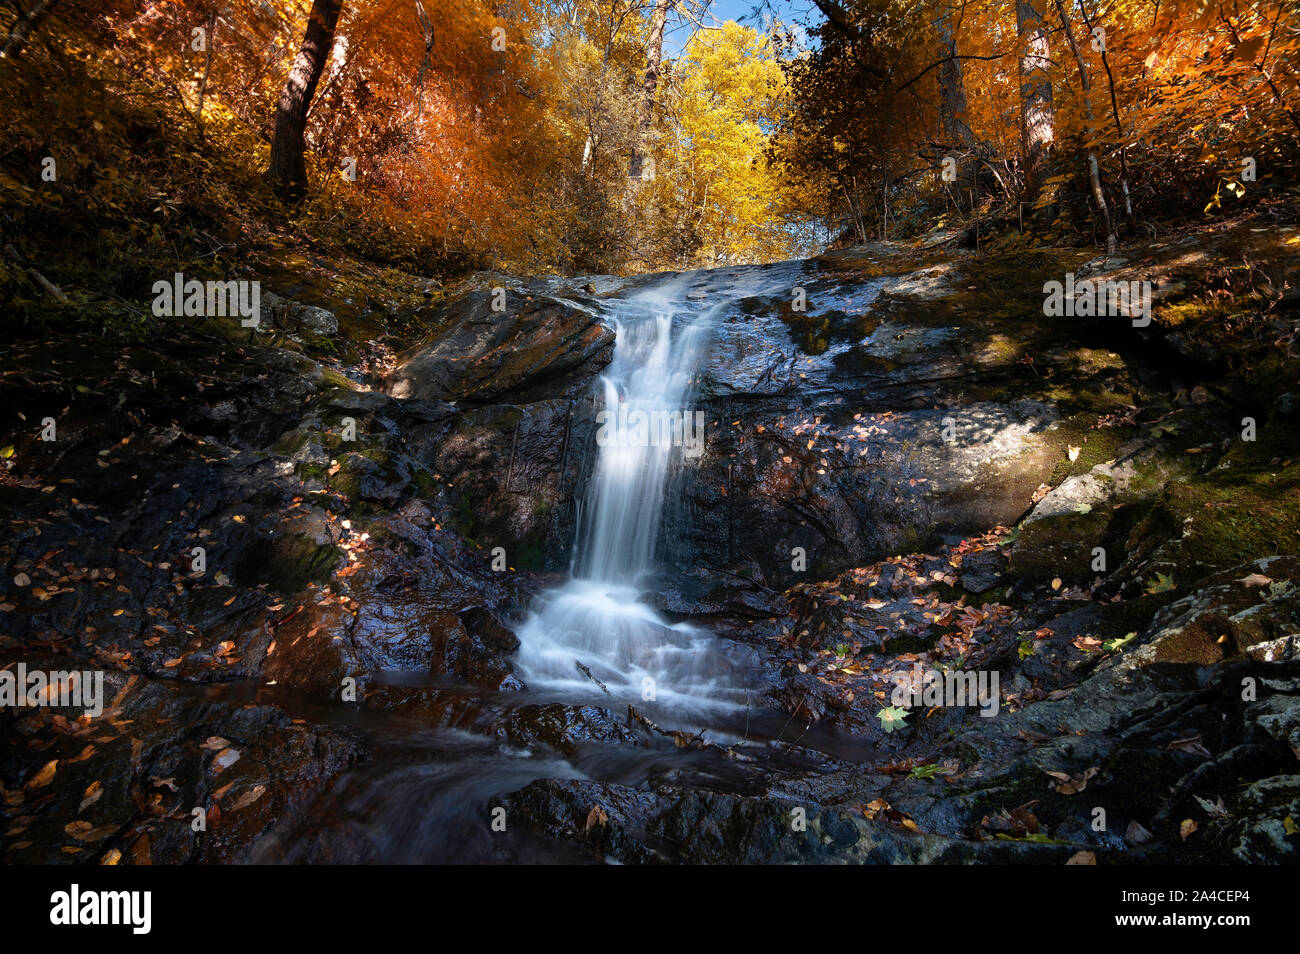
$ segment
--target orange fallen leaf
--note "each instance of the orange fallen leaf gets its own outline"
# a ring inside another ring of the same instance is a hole
[[[59,760],[55,759],[50,761],[37,772],[26,784],[26,789],[33,789],[43,787],[48,784],[53,780]]]

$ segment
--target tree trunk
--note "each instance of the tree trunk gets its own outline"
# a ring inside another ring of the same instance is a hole
[[[966,149],[974,144],[975,138],[967,122],[968,103],[964,86],[963,69],[958,54],[954,25],[951,21],[952,11],[947,9],[935,23],[940,48],[940,55],[947,58],[940,68],[940,105],[941,131],[946,145]]]
[[[668,14],[675,0],[657,0],[651,19],[649,39],[647,49],[647,67],[643,83],[644,97],[641,110],[638,138],[633,150],[628,173],[630,179],[639,180],[643,178],[644,162],[644,151],[652,130],[662,59],[663,38]]]
[[[1024,167],[1024,201],[1036,206],[1041,197],[1045,182],[1050,173],[1050,162],[1054,133],[1054,111],[1050,69],[1050,53],[1047,24],[1042,12],[1042,0],[1017,0],[1016,7],[1018,36],[1021,44],[1019,64],[1022,148]],[[1051,210],[1048,205],[1035,211],[1044,219],[1051,219]]]
[[[307,117],[316,88],[333,45],[335,32],[342,6],[342,0],[313,0],[303,42],[279,99],[271,148],[270,162],[266,176],[282,198],[297,199],[305,193],[307,184],[304,156],[304,138]]]
[[[1061,0],[1054,0],[1068,44],[1075,58],[1079,70],[1081,90],[1089,139],[1096,130],[1095,118],[1091,95],[1091,81],[1089,72],[1081,50],[1075,39],[1069,19]],[[1102,215],[1107,235],[1107,254],[1114,254],[1117,249],[1117,235],[1101,181],[1097,149],[1090,145],[1087,151],[1090,183],[1094,198]]]
[[[200,141],[204,142],[205,134],[203,120],[203,112],[215,45],[216,30],[219,23],[218,12],[214,9],[210,15],[205,40],[205,52],[204,69],[199,86],[195,114]]]
[[[431,61],[435,37],[433,26],[421,0],[415,0],[415,7],[424,39],[424,51],[416,81],[416,111],[413,125],[417,126],[422,117],[425,76]]]
[[[1136,227],[1129,185],[1129,180],[1124,141],[1125,135],[1119,112],[1114,76],[1109,63],[1104,43],[1100,51],[1101,60],[1107,76],[1113,116],[1120,142],[1119,153],[1121,168],[1121,182],[1125,216],[1130,229]],[[1079,10],[1090,35],[1095,28],[1083,0],[1079,0]]]

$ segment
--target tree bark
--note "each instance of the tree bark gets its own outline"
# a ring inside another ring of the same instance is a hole
[[[422,117],[425,76],[431,61],[435,35],[432,23],[423,5],[422,0],[415,0],[415,8],[424,39],[424,51],[416,81],[417,94],[416,99],[416,110],[414,122],[417,126]]]
[[[205,134],[203,120],[203,112],[215,44],[215,37],[219,19],[218,12],[214,9],[210,15],[205,42],[205,52],[204,69],[199,86],[195,114],[200,141],[204,142]]]
[[[947,58],[940,67],[940,106],[941,130],[946,144],[953,145],[964,149],[974,144],[975,138],[966,119],[968,106],[964,83],[963,69],[957,49],[955,29],[951,21],[952,11],[947,9],[935,23],[941,54]]]
[[[1124,141],[1125,135],[1120,116],[1115,87],[1115,79],[1109,63],[1104,43],[1100,52],[1102,64],[1107,76],[1113,116],[1120,142],[1119,153],[1121,168],[1121,182],[1125,215],[1129,229],[1136,227],[1129,185],[1129,180]],[[1094,26],[1083,0],[1079,0],[1079,9],[1089,34],[1093,33]]]
[[[342,6],[342,0],[313,0],[304,39],[279,99],[271,148],[270,161],[266,176],[281,198],[298,199],[306,192],[305,145],[304,140],[307,117],[316,88],[333,45],[335,33]]]
[[[1050,51],[1047,26],[1042,10],[1043,0],[1017,0],[1016,7],[1018,33],[1021,45],[1019,64],[1022,150],[1024,165],[1024,200],[1034,206],[1039,200],[1050,171],[1050,162],[1054,136],[1054,109],[1050,69]],[[1036,211],[1044,218],[1051,218],[1051,208],[1046,206]]]
[[[668,13],[675,0],[657,0],[651,19],[649,39],[647,49],[647,67],[643,83],[643,97],[637,141],[631,157],[628,174],[630,179],[641,180],[643,176],[645,147],[649,141],[654,117],[662,58],[663,39]]]
[[[1061,0],[1054,0],[1065,36],[1076,61],[1080,76],[1081,91],[1089,136],[1096,128],[1094,112],[1091,95],[1091,81],[1089,72],[1081,50],[1073,34],[1073,29]],[[1107,235],[1107,254],[1114,254],[1117,249],[1117,235],[1101,181],[1097,149],[1090,145],[1087,151],[1090,183],[1094,198],[1102,215]]]

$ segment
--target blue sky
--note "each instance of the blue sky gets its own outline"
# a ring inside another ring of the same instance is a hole
[[[767,14],[772,14],[789,24],[817,22],[822,18],[811,0],[713,0],[709,3],[706,24],[715,24],[730,20],[735,20],[749,26],[761,27]],[[676,57],[695,27],[678,15],[670,19],[670,27],[665,36],[665,55]]]

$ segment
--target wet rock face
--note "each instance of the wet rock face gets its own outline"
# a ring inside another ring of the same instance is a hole
[[[365,745],[353,732],[294,723],[281,709],[266,705],[208,702],[156,681],[110,671],[105,679],[105,696],[113,703],[83,731],[71,715],[45,747],[7,746],[3,767],[6,778],[25,778],[28,783],[6,790],[6,813],[20,820],[7,829],[6,863],[50,864],[87,863],[102,860],[126,864],[234,863],[247,861],[254,839],[304,803],[347,766],[365,757]],[[32,709],[5,710],[0,718],[5,738],[40,739],[51,713]],[[67,666],[67,657],[25,656],[31,667]]]
[[[509,566],[521,569],[559,569],[567,565],[583,476],[591,458],[597,406],[591,382],[612,357],[614,334],[593,308],[568,300],[511,290],[499,298],[491,290],[471,293],[443,307],[431,320],[438,329],[430,341],[406,353],[384,386],[403,406],[416,401],[452,401],[465,408],[421,441],[426,449],[419,453],[422,463],[444,480],[456,507],[453,525],[461,537],[487,549],[502,548]]]
[[[1300,627],[1293,596],[1300,581],[1300,563],[1293,557],[1258,560],[1190,584],[1183,598],[1162,594],[1164,606],[1092,603],[1083,591],[1071,589],[1015,606],[947,601],[971,557],[978,567],[1003,554],[992,542],[934,557],[896,558],[828,582],[788,590],[790,609],[763,653],[777,683],[766,697],[790,713],[789,746],[826,744],[805,741],[813,725],[839,724],[873,741],[871,752],[847,762],[827,761],[796,776],[762,769],[763,749],[741,743],[709,750],[716,762],[750,767],[755,775],[742,785],[722,773],[692,785],[653,776],[638,785],[618,781],[539,779],[499,799],[515,825],[579,849],[593,863],[1065,863],[1123,862],[1274,863],[1294,860],[1300,844],[1295,825],[1300,682],[1294,646]],[[950,664],[956,653],[967,659],[961,669],[1001,673],[998,710],[989,718],[970,707],[922,703],[909,707],[905,726],[886,734],[873,716],[884,705],[871,690],[891,687],[877,672]],[[1136,631],[1123,636],[1123,627],[1144,616]],[[1097,827],[1095,807],[1105,808],[1104,825]],[[1121,645],[1102,644],[1114,632]]]
[[[614,333],[600,321],[596,312],[567,301],[504,291],[499,296],[490,290],[472,293],[444,307],[431,320],[439,330],[430,341],[405,354],[385,384],[389,393],[398,398],[416,398],[475,403],[523,403],[544,396],[578,392],[612,357]]]
[[[594,400],[589,396],[570,400],[554,399],[522,405],[494,405],[469,409],[457,417],[456,425],[431,454],[428,467],[444,478],[455,501],[454,526],[463,538],[490,548],[502,546],[509,566],[527,570],[566,568],[569,559],[584,474],[594,455]]]
[[[1083,326],[1045,323],[968,259],[881,280],[874,264],[845,256],[697,276],[692,297],[721,303],[698,396],[706,417],[704,453],[676,473],[660,548],[666,570],[642,598],[668,617],[704,626],[753,681],[752,707],[723,740],[690,724],[659,726],[605,694],[585,703],[529,695],[514,673],[519,615],[567,563],[577,509],[596,449],[594,381],[612,341],[593,303],[556,285],[511,291],[500,314],[484,291],[444,306],[432,337],[377,391],[299,354],[186,336],[127,348],[91,338],[21,345],[22,375],[0,376],[0,403],[24,416],[0,441],[15,448],[0,470],[0,665],[106,671],[106,713],[0,710],[0,828],[6,862],[566,860],[629,862],[1060,862],[1085,850],[1109,861],[1293,862],[1300,847],[1300,600],[1300,452],[1287,393],[1251,404],[1235,379],[1203,380],[1203,367],[1158,367]],[[884,729],[894,678],[919,666],[998,674],[997,711],[920,702]],[[541,842],[512,847],[482,825],[493,807]],[[292,335],[330,334],[325,316],[299,313]],[[59,440],[38,443],[32,422],[57,417]],[[1259,416],[1258,441],[1235,438],[1244,413]],[[1092,806],[1107,807],[1106,830],[1092,827]]]
[[[6,860],[243,861],[253,840],[365,753],[365,745],[350,733],[292,722],[280,707],[258,699],[269,687],[333,706],[365,698],[375,672],[395,669],[493,690],[509,678],[515,641],[505,621],[528,599],[517,574],[492,574],[485,558],[452,534],[455,500],[418,458],[427,449],[415,440],[404,454],[400,435],[446,434],[458,424],[458,412],[443,406],[401,405],[385,395],[344,388],[309,360],[259,348],[228,349],[180,335],[180,340],[116,352],[113,343],[91,338],[35,345],[25,360],[53,371],[43,379],[4,382],[4,400],[34,420],[57,418],[57,440],[41,443],[25,425],[3,442],[14,445],[0,486],[7,531],[0,549],[4,584],[0,605],[0,668],[14,664],[105,671],[108,712],[91,719],[27,709],[0,711],[0,772],[6,820],[30,816],[30,838],[6,838]],[[193,808],[206,811],[206,831],[191,829]],[[355,428],[351,441],[341,438],[346,417]],[[226,740],[217,749],[203,748],[204,739]],[[54,761],[53,782],[38,781]]]
[[[978,842],[913,832],[866,818],[858,810],[825,808],[798,798],[760,798],[705,791],[682,791],[659,785],[648,791],[617,785],[546,779],[511,795],[506,802],[511,815],[539,832],[583,846],[592,861],[611,860],[624,864],[703,863],[715,864],[811,864],[1024,863],[1061,864],[1070,853],[1069,846]]]
[[[789,585],[811,574],[823,577],[892,553],[910,552],[1000,524],[1010,525],[1028,510],[1035,492],[1066,459],[1067,445],[1080,442],[1078,413],[1115,404],[1136,386],[1132,371],[1119,355],[1080,343],[1079,328],[1031,318],[964,311],[952,298],[953,284],[968,281],[955,266],[885,280],[859,277],[863,267],[827,260],[752,271],[747,278],[725,275],[708,279],[773,289],[738,301],[716,316],[709,359],[700,376],[700,405],[707,419],[703,457],[685,462],[677,483],[677,506],[670,502],[664,555],[682,569],[701,564],[721,571],[754,561],[772,584]],[[797,311],[791,302],[795,288],[804,296]]]

